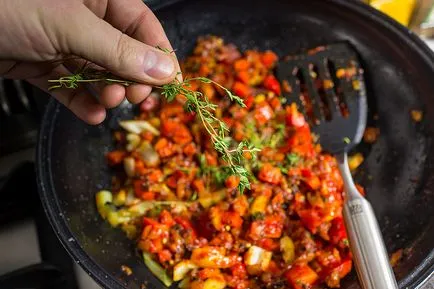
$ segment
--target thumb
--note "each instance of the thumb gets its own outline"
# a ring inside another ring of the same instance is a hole
[[[172,81],[176,75],[176,60],[173,56],[132,38],[118,30],[105,21],[99,18],[94,14],[85,6],[81,5],[76,14],[72,13],[67,13],[73,17],[68,17],[68,21],[63,20],[62,22],[67,24],[60,28],[59,34],[62,41],[59,43],[61,51],[82,57],[122,77],[139,82],[154,85],[160,85]]]

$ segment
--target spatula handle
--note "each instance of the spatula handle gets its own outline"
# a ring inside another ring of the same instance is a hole
[[[346,194],[346,201],[344,207],[344,219],[355,264],[356,269],[361,285],[363,289],[397,289],[398,287],[394,274],[390,265],[388,256],[377,220],[371,205],[358,191],[354,184],[352,177],[347,164],[346,155],[339,159],[340,169],[343,177]]]
[[[344,217],[346,226],[348,233],[350,245],[360,282],[363,289],[393,289],[398,288],[393,272],[389,263],[389,259],[387,254],[379,227],[372,208],[368,201],[363,198],[351,200],[347,202],[344,208]]]

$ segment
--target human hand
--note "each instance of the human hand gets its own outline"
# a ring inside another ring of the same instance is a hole
[[[158,46],[173,50],[159,21],[149,8],[140,0],[13,0],[0,0],[0,25],[2,29],[2,36],[0,40],[0,77],[24,79],[44,90],[48,90],[48,79],[55,79],[70,74],[89,61],[121,77],[141,83],[126,87],[116,84],[95,87],[100,96],[98,101],[84,86],[77,89],[60,89],[50,93],[59,101],[67,107],[81,119],[91,124],[98,124],[106,118],[106,108],[116,107],[126,98],[133,103],[140,103],[151,93],[151,86],[164,84],[173,80],[180,68],[175,56],[168,55],[154,47]]]

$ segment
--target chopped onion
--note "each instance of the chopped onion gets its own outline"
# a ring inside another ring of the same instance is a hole
[[[128,133],[126,137],[127,143],[126,150],[129,151],[133,151],[140,143],[141,139],[139,135],[132,133]]]
[[[143,120],[127,120],[123,121],[118,122],[122,128],[131,133],[139,134],[144,131],[148,131],[155,135],[160,135],[160,132],[153,126],[148,122]]]
[[[150,167],[154,167],[158,165],[160,162],[160,158],[158,154],[154,149],[152,145],[148,142],[143,142],[137,150],[140,154],[140,155],[146,166]]]
[[[128,175],[126,176],[133,177],[135,174],[135,162],[134,158],[130,157],[128,157],[123,160],[123,161],[125,173]]]

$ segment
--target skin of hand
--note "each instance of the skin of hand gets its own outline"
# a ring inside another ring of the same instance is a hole
[[[179,69],[179,65],[173,53],[169,55],[154,47],[158,46],[173,50],[159,21],[150,9],[140,0],[0,0],[0,25],[2,29],[0,40],[0,76],[7,78],[24,79],[43,90],[48,91],[48,79],[55,79],[70,74],[80,68],[85,62],[90,62],[119,76],[140,83],[125,87],[117,84],[107,85],[94,85],[99,95],[98,100],[83,86],[77,89],[60,89],[50,92],[56,99],[67,107],[76,115],[89,124],[99,124],[106,118],[106,109],[116,107],[126,98],[133,103],[140,103],[150,94],[153,85],[160,85],[173,81]]]

